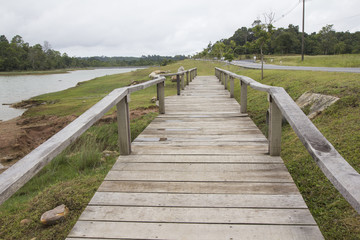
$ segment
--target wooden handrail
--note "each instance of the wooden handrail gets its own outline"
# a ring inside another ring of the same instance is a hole
[[[338,152],[333,146],[321,133],[297,105],[283,88],[270,86],[259,83],[248,77],[239,75],[219,68],[215,68],[215,74],[221,82],[224,74],[240,80],[241,88],[241,99],[240,104],[242,113],[247,111],[242,106],[247,104],[247,86],[260,91],[269,93],[270,109],[269,136],[269,155],[280,156],[281,130],[282,115],[287,120],[307,150],[313,158],[325,175],[357,212],[360,213],[360,175]]]
[[[1,174],[0,175],[0,205],[14,194],[19,189],[34,176],[55,157],[60,153],[68,146],[72,143],[96,122],[107,112],[113,107],[117,106],[117,115],[119,142],[120,154],[127,155],[131,153],[131,146],[130,123],[128,101],[129,94],[157,84],[157,91],[159,102],[159,114],[165,114],[165,97],[164,90],[165,76],[159,76],[155,79],[139,84],[127,87],[115,89],[67,126],[38,147]],[[178,75],[189,72],[193,78],[196,74],[196,68],[173,74]]]

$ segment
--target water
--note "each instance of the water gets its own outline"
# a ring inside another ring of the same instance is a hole
[[[32,97],[51,92],[54,92],[73,87],[79,82],[90,80],[94,78],[113,74],[129,72],[138,69],[136,68],[108,68],[104,69],[82,70],[72,71],[68,73],[60,74],[36,75],[3,76],[0,76],[0,120],[4,121],[14,118],[23,114],[27,110],[21,109],[15,109],[3,104],[7,104],[16,103],[28,99]]]

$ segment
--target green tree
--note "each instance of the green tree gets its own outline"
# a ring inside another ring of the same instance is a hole
[[[296,46],[300,46],[301,43],[300,42],[296,35],[292,34],[291,32],[285,31],[281,33],[280,33],[273,42],[273,47],[274,47],[276,52],[283,54],[296,53]]]
[[[9,67],[8,64],[8,57],[9,49],[10,45],[5,35],[1,35],[0,38],[0,71],[7,71]]]
[[[256,38],[256,40],[252,42],[252,46],[259,49],[260,50],[261,64],[261,79],[263,79],[263,59],[264,47],[270,42],[272,34],[274,33],[274,27],[271,23],[273,18],[272,19],[270,15],[269,17],[269,23],[263,23],[259,20],[254,21],[253,25],[254,25],[253,29],[254,35]]]
[[[337,40],[335,36],[335,31],[333,30],[333,26],[332,24],[328,24],[321,29],[318,34],[321,42],[321,47],[323,54],[328,55],[326,54],[335,53],[335,46],[337,42]]]

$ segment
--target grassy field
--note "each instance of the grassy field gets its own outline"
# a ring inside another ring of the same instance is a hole
[[[116,123],[97,125],[88,130],[78,141],[68,148],[11,198],[0,207],[0,239],[17,239],[37,237],[37,239],[64,239],[116,159],[116,140],[117,136]],[[329,73],[298,71],[284,71],[266,70],[264,84],[284,87],[295,100],[303,93],[309,91],[337,96],[342,99],[312,121],[340,153],[356,170],[360,171],[360,128],[360,74],[342,73]],[[293,178],[326,239],[360,239],[360,217],[342,197],[324,176],[300,142],[289,125],[284,125],[282,136],[282,157]],[[77,87],[57,93],[42,95],[35,99],[48,103],[27,111],[27,117],[48,114],[60,116],[71,114],[79,115],[114,88],[128,85],[133,81],[146,81],[148,74],[154,69],[142,69],[135,72],[105,77],[86,82]],[[246,70],[234,66],[208,62],[187,60],[161,68],[175,72],[180,65],[188,69],[197,66],[199,75],[213,75],[215,65],[240,74],[249,76],[258,81],[260,77],[260,70]],[[248,106],[249,114],[262,131],[266,132],[265,114],[268,107],[266,94],[249,89],[248,94]],[[42,227],[39,222],[41,213],[64,202],[72,210],[66,221],[50,227]],[[153,106],[150,99],[157,94],[155,88],[150,88],[131,95],[130,109]],[[157,114],[151,113],[130,122],[133,139]],[[171,95],[176,93],[175,84],[167,80],[165,94]],[[239,82],[235,83],[235,98],[240,101],[240,91]],[[20,221],[26,218],[32,221],[26,225],[21,225]]]
[[[360,67],[360,54],[345,54],[341,55],[324,55],[310,56],[306,55],[304,58],[304,61],[301,61],[301,55],[291,55],[279,56],[277,55],[265,56],[264,59],[268,64],[282,65],[295,66],[305,66],[328,67]]]

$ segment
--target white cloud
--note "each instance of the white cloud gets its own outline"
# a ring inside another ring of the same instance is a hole
[[[0,34],[5,34],[9,39],[18,34],[31,44],[41,43],[48,40],[54,49],[67,53],[72,56],[90,56],[95,55],[122,56],[138,56],[150,54],[172,55],[179,54],[190,54],[203,49],[210,41],[214,42],[223,38],[228,38],[239,28],[243,26],[250,27],[252,22],[258,17],[262,17],[263,13],[271,11],[276,13],[276,19],[296,5],[298,6],[275,24],[276,27],[286,27],[290,24],[301,26],[302,7],[298,0],[255,0],[251,1],[237,0],[225,0],[221,1],[207,0],[187,0],[179,1],[151,0],[147,1],[139,0],[60,0],[20,0],[14,1],[0,0]],[[309,33],[319,31],[325,24],[334,24],[334,28],[338,31],[360,31],[358,23],[360,19],[358,12],[360,1],[356,0],[345,0],[341,1],[329,0],[307,0],[306,5],[306,21],[305,30]]]

